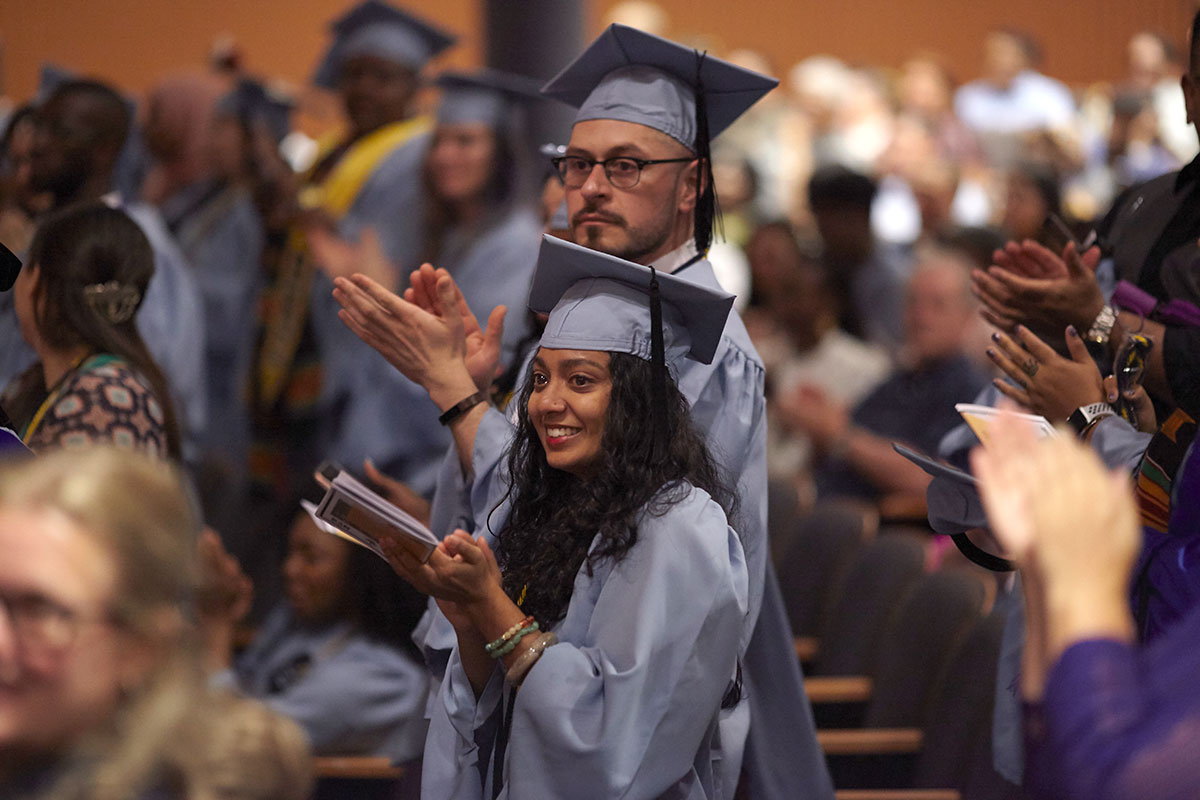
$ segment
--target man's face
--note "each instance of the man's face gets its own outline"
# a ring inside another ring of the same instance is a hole
[[[38,112],[32,151],[30,155],[29,185],[36,191],[48,191],[61,198],[72,196],[92,175],[95,169],[96,132],[90,119],[93,101],[85,96],[69,95],[52,99]]]
[[[597,165],[580,188],[566,188],[567,209],[576,244],[639,263],[649,263],[683,244],[692,233],[692,214],[695,207],[697,162],[646,165],[638,182],[632,189],[617,189],[609,182],[603,168]],[[601,161],[620,156],[649,160],[680,158],[691,155],[687,148],[667,135],[643,125],[617,120],[587,120],[573,126],[567,154]]]
[[[906,345],[919,363],[932,362],[961,352],[975,313],[974,303],[971,299],[964,267],[952,260],[936,256],[916,266],[907,288],[904,310]]]
[[[416,79],[412,71],[400,64],[377,56],[359,55],[345,59],[340,69],[338,87],[346,113],[355,135],[363,135],[388,124],[404,120],[409,114],[410,104],[416,89]]]

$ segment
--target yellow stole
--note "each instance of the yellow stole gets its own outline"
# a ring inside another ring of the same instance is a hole
[[[272,408],[289,382],[291,369],[307,318],[311,285],[315,267],[308,252],[304,230],[298,225],[293,225],[287,234],[287,242],[280,256],[273,284],[266,297],[263,310],[264,330],[259,352],[257,375],[257,403],[262,410]],[[298,198],[301,209],[322,209],[337,219],[347,213],[369,179],[382,162],[398,148],[431,129],[433,121],[423,116],[382,127],[352,144],[320,183],[313,183],[310,170]],[[322,140],[316,165],[320,165],[339,144],[342,135],[333,135]],[[302,394],[313,395],[312,381],[304,381],[305,389],[297,388]]]

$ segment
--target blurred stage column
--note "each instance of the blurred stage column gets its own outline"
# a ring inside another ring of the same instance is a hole
[[[484,8],[485,34],[485,62],[487,66],[543,80],[551,78],[580,53],[584,45],[586,1],[580,0],[482,0]],[[575,111],[556,100],[535,104],[531,112],[531,136],[535,145],[551,142],[566,144]]]

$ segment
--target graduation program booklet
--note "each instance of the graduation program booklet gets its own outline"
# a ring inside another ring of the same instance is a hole
[[[987,448],[989,440],[988,430],[993,421],[1003,413],[1008,413],[1020,419],[1028,421],[1032,426],[1038,439],[1057,435],[1055,428],[1044,416],[1003,410],[989,406],[976,404],[960,403],[954,406],[982,444]]]
[[[388,501],[346,472],[340,472],[335,476],[320,503],[312,513],[317,519],[333,529],[332,533],[351,540],[384,558],[380,542],[387,540],[393,541],[423,563],[427,560],[439,541],[432,532],[413,517]]]

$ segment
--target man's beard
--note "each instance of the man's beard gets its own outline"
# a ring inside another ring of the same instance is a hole
[[[592,213],[606,214],[608,225],[602,228],[592,227],[584,224],[581,231],[579,226],[573,224],[573,233],[576,244],[608,254],[635,263],[644,264],[647,257],[660,251],[672,234],[669,218],[653,221],[657,228],[631,228],[623,217],[589,207],[585,207],[577,214]],[[605,239],[605,234],[615,230],[625,231],[624,241],[615,242]]]

